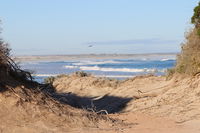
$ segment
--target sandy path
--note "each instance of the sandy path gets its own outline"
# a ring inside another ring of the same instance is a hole
[[[107,125],[103,125],[104,128],[92,129],[86,130],[86,132],[103,133],[101,132],[110,133],[119,132],[130,133],[134,132],[139,133],[200,133],[200,129],[198,125],[200,124],[200,114],[199,116],[200,99],[199,94],[200,96],[200,78],[199,76],[191,78],[192,77],[175,77],[170,80],[166,80],[165,77],[145,76],[138,77],[119,83],[112,81],[90,77],[76,77],[70,77],[62,78],[55,82],[56,89],[66,92],[71,92],[79,95],[86,96],[101,96],[107,94],[112,96],[123,97],[129,97],[133,99],[127,103],[126,107],[122,111],[127,113],[111,115],[112,117],[122,119],[127,123],[133,123],[133,125],[123,127],[119,127],[114,129],[107,127]],[[102,104],[106,106],[109,103],[109,106],[118,107],[118,103],[122,100],[117,98],[118,102],[109,102],[109,99],[105,102],[101,102],[96,105]],[[102,101],[107,97],[100,97]]]
[[[66,110],[67,110],[77,114],[72,117],[67,115],[61,117],[49,111],[48,108],[43,108],[43,104],[40,106],[31,103],[25,102],[22,105],[18,104],[19,98],[7,91],[0,95],[0,132],[38,132],[67,133],[65,132],[76,133],[200,133],[200,107],[200,76],[190,77],[182,77],[178,76],[166,81],[165,77],[147,76],[143,76],[137,77],[121,82],[114,80],[110,80],[102,78],[97,78],[90,76],[82,77],[73,75],[71,76],[65,76],[55,81],[53,85],[59,93],[52,93],[52,97],[56,98],[63,103],[67,103]],[[113,123],[107,119],[96,121],[96,117],[89,117],[92,119],[88,119],[87,115],[83,115],[82,108],[87,109],[92,109],[97,112],[102,110],[106,110],[112,118],[116,118],[114,123]],[[22,94],[22,87],[18,87],[14,89],[20,93],[18,94]],[[39,97],[39,102],[44,100]],[[69,105],[70,105],[76,108],[69,107]],[[127,98],[132,98],[128,100]]]
[[[200,121],[192,121],[182,124],[184,123],[176,123],[174,120],[166,118],[153,116],[148,115],[139,113],[125,113],[127,114],[122,114],[110,115],[114,118],[122,119],[128,125],[116,127],[111,128],[110,125],[102,124],[99,128],[95,128],[76,130],[72,132],[74,133],[199,133],[200,131],[199,123]]]
[[[179,124],[177,123],[173,120],[167,119],[169,118],[157,117],[148,115],[133,113],[127,113],[129,114],[120,115],[117,117],[124,119],[128,119],[125,121],[132,123],[137,123],[134,125],[130,127],[132,128],[124,129],[123,132],[126,133],[199,133],[200,129],[199,127],[195,127],[195,128],[190,125],[183,124]]]

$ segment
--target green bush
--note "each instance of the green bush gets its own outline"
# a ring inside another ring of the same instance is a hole
[[[198,4],[194,9],[194,13],[191,19],[191,23],[195,25],[193,26],[195,26],[197,35],[199,35],[200,37],[200,1]]]
[[[195,25],[195,28],[200,29],[200,1],[198,4],[194,9],[194,13],[191,19],[191,23]],[[199,30],[198,31],[199,33]]]

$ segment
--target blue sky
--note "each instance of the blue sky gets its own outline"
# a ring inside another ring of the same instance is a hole
[[[65,54],[95,54],[105,53],[109,54],[116,53],[120,54],[151,53],[176,52],[180,51],[180,44],[184,39],[184,32],[190,28],[190,18],[193,13],[193,9],[197,4],[199,0],[168,0],[164,1],[158,0],[82,0],[0,0],[1,7],[0,10],[0,18],[2,21],[2,37],[9,43],[13,50],[13,54],[18,55],[24,55]],[[91,45],[93,47],[87,47]]]

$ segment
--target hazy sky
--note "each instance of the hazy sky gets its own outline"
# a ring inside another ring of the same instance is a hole
[[[197,4],[199,0],[0,0],[0,18],[2,21],[2,25],[3,31],[2,35],[5,41],[9,42],[13,50],[13,53],[18,55],[29,54],[80,54],[103,53],[138,53],[171,52],[179,52],[180,43],[184,40],[184,33],[190,26],[190,18],[193,13],[193,9]],[[93,47],[87,47],[91,45]]]

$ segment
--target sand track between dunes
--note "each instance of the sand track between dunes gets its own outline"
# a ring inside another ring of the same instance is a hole
[[[7,81],[3,81],[0,83],[7,83],[7,89],[6,91],[5,86],[1,85],[0,102],[0,132],[61,132],[84,133],[88,132],[95,133],[106,133],[123,132],[130,133],[134,132],[141,133],[161,133],[186,133],[190,132],[194,133],[198,133],[200,129],[197,125],[200,125],[200,85],[199,87],[200,76],[188,77],[183,77],[178,75],[169,80],[164,77],[159,77],[150,75],[146,76],[140,76],[123,81],[119,81],[115,80],[90,76],[69,75],[56,78],[50,90],[48,85],[44,85],[42,90],[33,89],[38,85],[34,86],[30,85],[19,85],[19,81],[11,81],[12,78]],[[15,93],[12,92],[9,88],[13,89]],[[100,115],[102,114],[109,114],[107,115]]]
[[[177,123],[185,123],[194,121],[196,122],[200,120],[200,77],[199,75],[192,77],[186,77],[178,75],[174,76],[171,80],[168,80],[164,77],[159,77],[150,75],[148,76],[140,76],[124,81],[108,80],[108,79],[92,77],[93,76],[85,77],[81,77],[71,75],[73,76],[67,76],[56,80],[53,84],[56,89],[60,92],[67,92],[74,93],[81,96],[99,97],[99,99],[103,101],[105,95],[116,97],[121,97],[130,99],[127,103],[123,103],[122,109],[118,112],[123,112],[142,113],[159,117],[165,117],[173,120]],[[120,105],[115,105],[115,102],[109,102],[109,100],[105,100],[104,102],[99,103],[102,108],[108,105],[114,108]],[[120,103],[120,101],[115,101]]]

